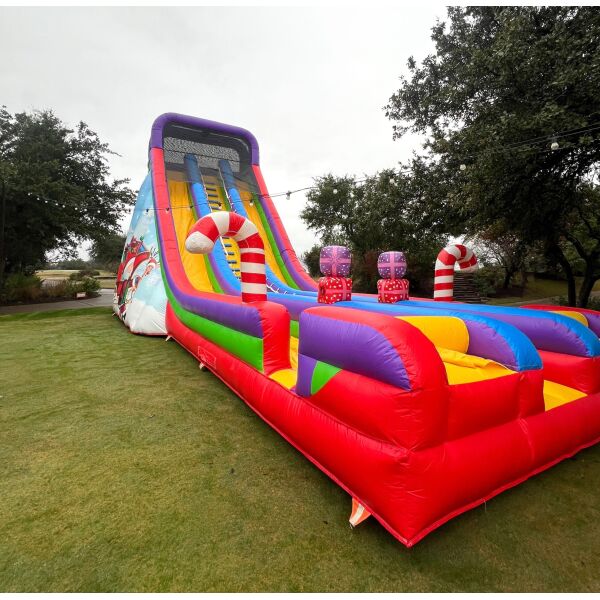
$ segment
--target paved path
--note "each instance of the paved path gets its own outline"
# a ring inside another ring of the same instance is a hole
[[[99,290],[100,296],[95,298],[90,298],[75,300],[21,305],[5,306],[0,306],[0,314],[9,314],[33,312],[42,312],[67,309],[94,307],[108,307],[112,306],[113,294],[113,290],[104,289]]]

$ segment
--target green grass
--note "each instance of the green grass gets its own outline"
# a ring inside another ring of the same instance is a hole
[[[497,298],[490,297],[489,304],[511,304],[523,302],[530,302],[535,300],[562,296],[567,297],[567,286],[566,281],[561,281],[531,277],[526,288],[522,296],[509,296]],[[593,288],[594,291],[600,291],[600,281],[598,281]],[[577,291],[581,283],[581,278],[576,278]]]
[[[347,525],[351,499],[282,439],[210,373],[199,372],[196,361],[174,342],[131,335],[106,308],[0,317],[0,591],[540,591],[600,591],[600,447],[589,449],[445,525],[408,551],[371,518],[354,531]]]

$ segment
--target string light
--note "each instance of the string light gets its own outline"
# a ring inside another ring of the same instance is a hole
[[[559,139],[592,132],[600,129],[600,121],[587,126],[575,128],[558,132],[552,135],[540,136],[519,142],[508,144],[499,148],[489,148],[475,154],[463,156],[466,158],[474,158],[486,154],[502,152],[525,151],[531,151],[530,146],[550,141],[549,149],[537,149],[538,153],[552,152],[560,149]],[[269,194],[265,194],[255,191],[253,195],[259,199],[268,197],[273,198],[285,196],[287,200],[291,200],[291,195],[300,192],[319,189],[318,184],[284,192]],[[37,201],[41,201],[45,204],[53,204],[58,207],[66,208],[66,205],[50,201],[46,198],[35,195],[30,192],[26,192],[27,197],[34,197]],[[171,208],[176,209],[188,208],[185,206],[167,207],[163,209],[149,208],[144,209],[147,215],[150,211],[164,210],[168,213]],[[255,186],[234,174],[234,178],[252,190]],[[352,181],[352,185],[358,185],[367,181],[372,178],[366,177]],[[413,172],[413,168],[407,168],[399,171],[399,174],[408,174]],[[467,171],[467,165],[462,162],[458,168],[462,172]],[[391,186],[397,183],[394,177],[390,177],[388,182]],[[206,156],[214,160],[219,157],[198,154],[197,156]],[[350,191],[348,195],[351,199],[355,197],[354,192]],[[333,188],[333,195],[339,194],[338,188]],[[249,202],[250,207],[255,205],[253,197]],[[174,153],[185,153],[177,150],[169,150]],[[569,147],[586,144],[571,144]],[[96,214],[101,214],[102,210],[98,209]],[[595,138],[593,142],[599,142]],[[194,208],[191,204],[189,208]]]

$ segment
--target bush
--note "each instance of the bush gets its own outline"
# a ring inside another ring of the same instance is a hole
[[[43,292],[44,292],[44,296],[50,299],[61,298],[69,297],[72,284],[69,280],[58,280],[49,285],[45,286]]]
[[[587,306],[588,309],[597,310],[595,311],[600,311],[600,297],[594,296],[590,296]]]
[[[10,275],[6,278],[4,285],[0,291],[0,303],[31,302],[68,298],[74,298],[78,292],[84,292],[89,296],[97,296],[101,285],[97,279],[85,275],[80,279],[71,278],[57,281],[49,281],[46,285],[42,285],[42,280],[37,276],[18,273]]]
[[[91,269],[83,269],[76,272],[70,274],[69,279],[77,281],[87,278],[95,277],[100,275],[99,271]]]
[[[481,297],[487,297],[496,293],[503,283],[504,273],[502,268],[495,266],[484,266],[474,273],[474,277],[473,280]]]
[[[38,277],[34,275],[28,275],[20,273],[16,273],[8,276],[5,281],[1,291],[0,296],[3,302],[25,302],[34,301],[40,297],[42,293],[42,280]]]
[[[92,277],[84,277],[80,282],[79,289],[76,291],[83,291],[87,293],[85,294],[92,295],[96,295],[99,290],[101,286],[100,282],[96,279]]]

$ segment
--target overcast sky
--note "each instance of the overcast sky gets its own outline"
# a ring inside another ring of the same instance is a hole
[[[245,127],[255,133],[261,149],[261,167],[271,194],[312,184],[312,177],[327,173],[361,175],[397,165],[419,147],[419,139],[412,136],[393,142],[392,127],[381,109],[395,90],[410,55],[420,60],[433,49],[429,33],[437,18],[444,18],[445,9],[441,6],[403,4],[396,8],[153,8],[0,8],[0,102],[11,111],[51,108],[69,125],[85,120],[121,157],[111,157],[112,174],[117,177],[128,177],[136,190],[146,174],[148,136],[153,119],[163,112],[179,112]],[[301,193],[274,199],[298,253],[310,247],[315,239],[298,217],[305,200]]]

